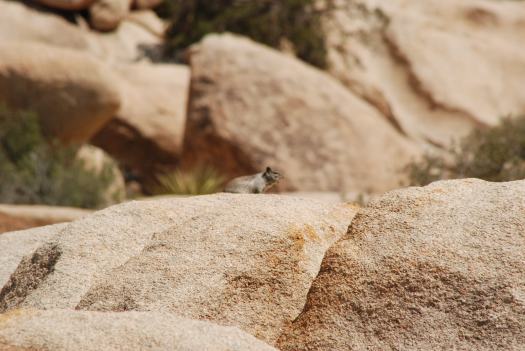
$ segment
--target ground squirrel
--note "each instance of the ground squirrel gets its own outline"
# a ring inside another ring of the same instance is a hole
[[[263,172],[247,176],[238,177],[233,179],[227,183],[224,191],[230,193],[263,193],[278,182],[282,177],[280,173],[272,170],[270,167],[267,167],[265,171]]]

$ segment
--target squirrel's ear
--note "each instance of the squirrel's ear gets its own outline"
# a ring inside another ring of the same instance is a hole
[[[271,173],[272,171],[273,170],[269,167],[266,167],[266,171],[267,173]]]

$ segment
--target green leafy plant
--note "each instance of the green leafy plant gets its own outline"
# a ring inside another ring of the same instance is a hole
[[[178,170],[171,172],[162,174],[157,177],[159,185],[156,190],[157,194],[197,195],[214,193],[221,190],[225,180],[226,179],[215,170],[208,167],[198,167],[190,171],[182,171]]]
[[[409,164],[406,169],[411,185],[425,185],[433,181],[441,179],[467,178],[472,177],[492,181],[511,181],[525,178],[525,116],[514,118],[504,118],[499,125],[482,130],[475,130],[463,139],[458,146],[452,146],[448,151],[448,156],[425,155],[422,160]]]
[[[107,191],[114,180],[113,164],[104,164],[101,170],[95,171],[89,169],[83,160],[76,157],[77,148],[64,146],[55,141],[47,141],[41,131],[38,118],[34,113],[23,111],[11,111],[0,105],[0,201],[4,203],[23,204],[40,204],[57,205],[90,208],[97,208],[105,205],[108,199]]]
[[[326,66],[326,47],[319,14],[315,10],[313,5],[314,0],[220,0],[213,1],[200,0],[167,0],[156,10],[160,15],[171,19],[171,24],[166,32],[167,40],[166,48],[169,55],[173,55],[178,51],[198,41],[208,33],[227,31],[244,35],[267,45],[279,48],[285,40],[292,44],[294,50],[298,57],[311,64],[322,68]]]

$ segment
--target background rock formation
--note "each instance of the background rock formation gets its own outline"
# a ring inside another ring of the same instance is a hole
[[[525,50],[521,44],[524,40],[525,6],[519,1],[468,0],[459,2],[452,0],[409,1],[405,0],[367,0],[337,1],[327,0],[324,15],[328,43],[329,71],[352,91],[371,103],[397,129],[410,138],[441,146],[449,145],[451,138],[463,135],[472,128],[495,124],[504,115],[525,113],[525,91],[521,88],[525,70]]]
[[[18,44],[11,43],[0,45],[0,100],[11,108],[26,109],[38,114],[44,132],[66,143],[82,143],[87,141],[111,119],[119,108],[121,103],[120,93],[115,84],[115,78],[111,70],[99,61],[76,51],[37,44]]]
[[[257,171],[269,164],[286,175],[283,188],[291,190],[342,190],[380,191],[398,186],[402,177],[399,167],[418,154],[418,148],[397,132],[368,104],[347,91],[336,81],[316,69],[261,45],[240,37],[231,35],[209,35],[190,52],[190,62],[192,75],[184,157],[183,161],[187,166],[200,163],[211,165],[231,176]]]
[[[114,157],[119,160],[121,165],[133,170],[139,176],[150,181],[165,167],[173,167],[178,161],[182,148],[186,119],[186,113],[190,74],[188,68],[182,65],[164,64],[153,65],[144,63],[122,66],[116,69],[120,77],[120,89],[122,93],[122,107],[112,120],[93,138],[92,142],[110,153]]]

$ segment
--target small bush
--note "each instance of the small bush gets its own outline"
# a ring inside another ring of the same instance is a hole
[[[225,179],[218,172],[211,168],[207,167],[198,167],[193,170],[184,172],[179,170],[169,173],[163,174],[157,177],[159,185],[156,190],[157,194],[197,195],[214,193],[222,190]]]
[[[525,178],[525,116],[517,118],[504,118],[499,125],[483,130],[476,130],[464,138],[457,147],[449,148],[450,161],[442,156],[426,155],[422,160],[409,164],[406,169],[408,173],[411,185],[426,185],[433,181],[441,179],[470,178],[478,178],[490,181],[511,181]]]
[[[63,146],[56,142],[47,142],[42,133],[37,116],[33,113],[22,111],[11,111],[0,105],[0,202],[18,204],[40,204],[95,208],[103,206],[107,198],[107,190],[114,180],[113,165],[108,163],[104,165],[101,171],[92,171],[87,169],[84,162],[76,157],[76,148]]]
[[[214,1],[202,0],[167,0],[156,10],[160,15],[171,19],[171,24],[167,31],[167,54],[172,55],[198,41],[207,34],[213,32],[223,32],[227,31],[244,35],[272,47],[279,48],[285,39],[293,44],[294,49],[298,57],[311,64],[322,68],[326,66],[326,47],[320,19],[313,7],[314,0],[251,0],[218,0]]]

